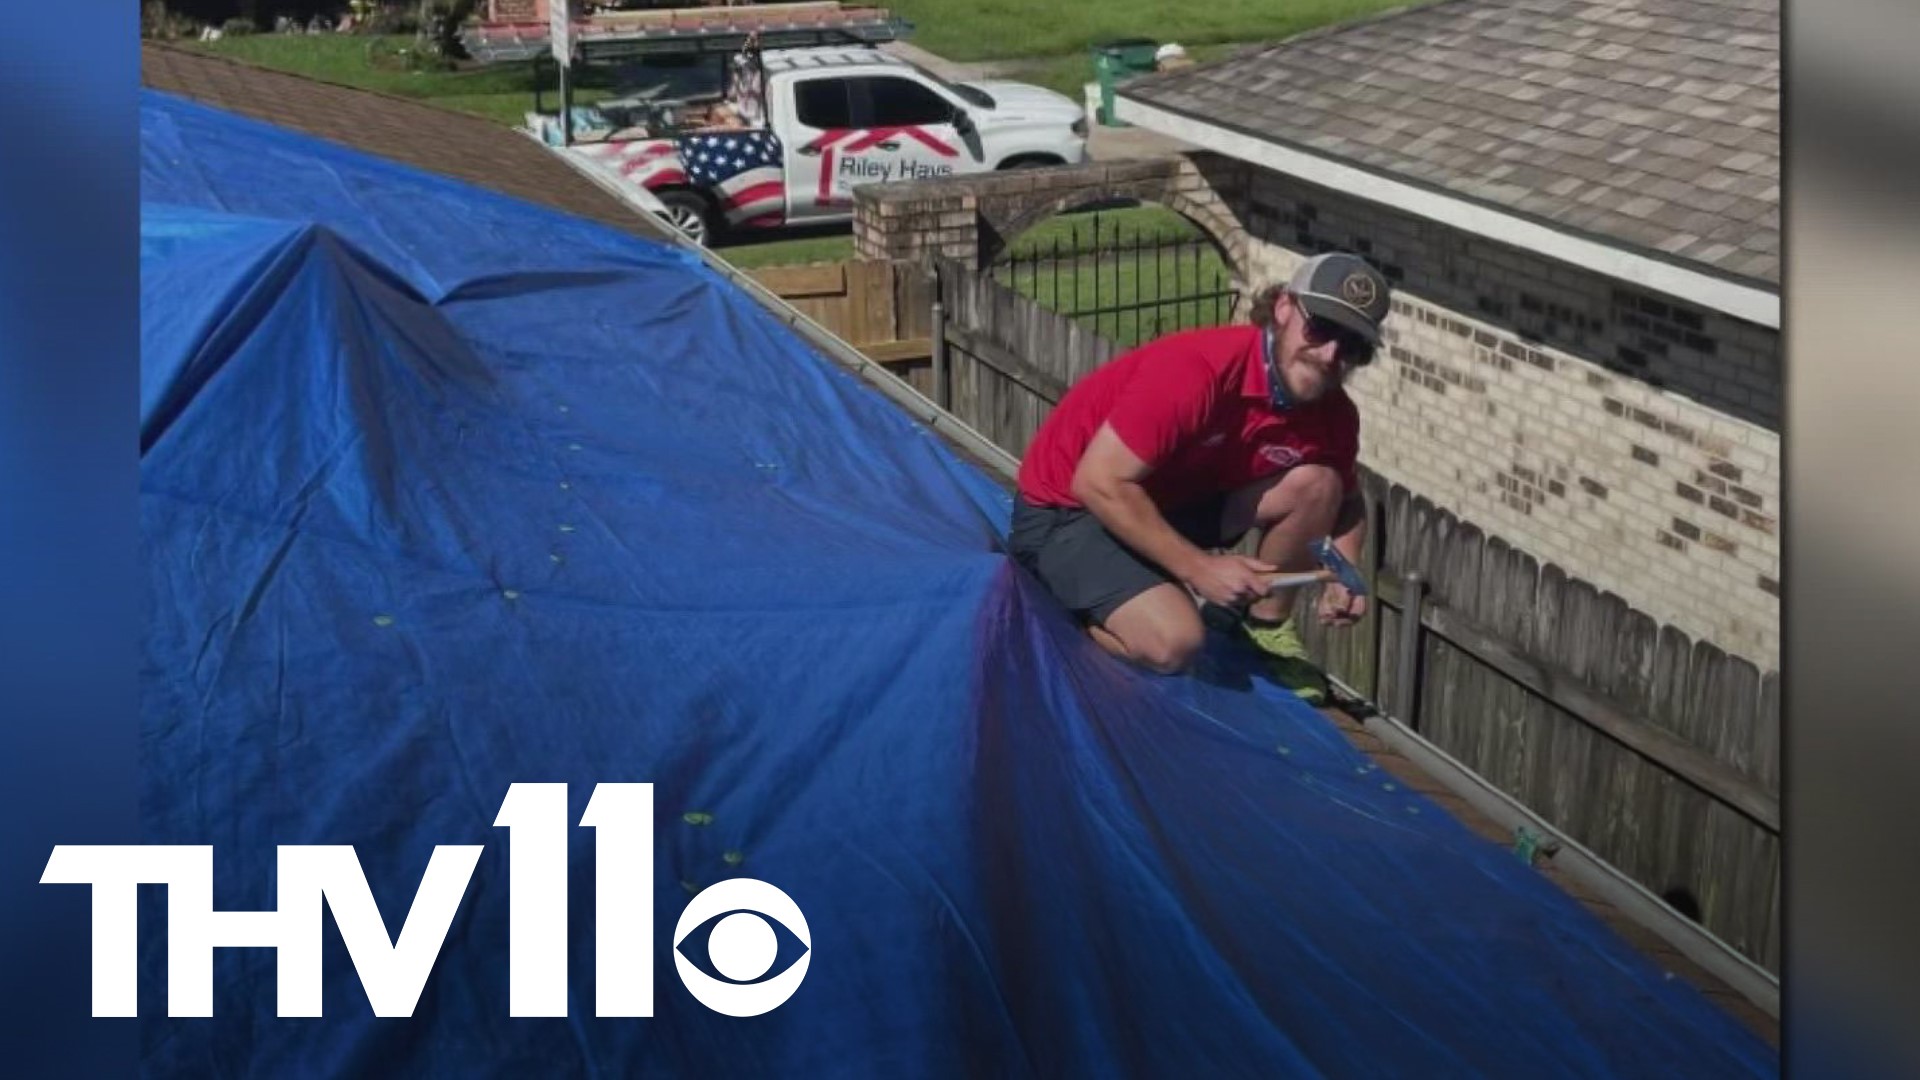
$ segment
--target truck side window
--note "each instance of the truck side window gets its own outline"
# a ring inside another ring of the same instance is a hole
[[[942,124],[952,122],[954,106],[935,91],[914,80],[892,76],[867,76],[859,78],[864,94],[855,93],[856,102],[864,95],[868,115],[860,117],[860,127],[883,127]]]
[[[797,120],[805,126],[817,129],[844,129],[853,127],[849,95],[849,80],[842,78],[821,78],[799,81],[794,84]]]

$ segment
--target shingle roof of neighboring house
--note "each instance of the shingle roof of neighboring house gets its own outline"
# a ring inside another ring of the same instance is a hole
[[[164,45],[142,43],[142,83],[147,87],[318,137],[365,152],[599,222],[649,239],[666,240],[666,234],[650,217],[595,185],[533,139],[492,121],[388,95],[338,85]]]
[[[1631,249],[1777,288],[1779,281],[1779,0],[1446,0],[1302,36],[1205,66],[1145,77],[1123,86],[1121,96],[1205,123],[1403,179]]]

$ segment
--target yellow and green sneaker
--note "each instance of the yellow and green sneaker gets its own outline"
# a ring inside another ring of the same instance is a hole
[[[1241,623],[1247,638],[1263,655],[1264,666],[1270,678],[1278,684],[1291,690],[1309,704],[1320,707],[1328,700],[1328,686],[1326,676],[1308,657],[1293,620],[1289,619],[1277,624],[1257,624],[1249,621]]]

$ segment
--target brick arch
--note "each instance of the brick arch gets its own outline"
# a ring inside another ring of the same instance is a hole
[[[1103,200],[1132,199],[1166,206],[1194,223],[1218,249],[1243,292],[1248,283],[1248,234],[1232,209],[1248,182],[1246,165],[1216,155],[1199,153],[1140,161],[1099,162],[924,181],[863,186],[855,191],[855,244],[860,258],[910,260],[936,255],[954,259],[975,270],[993,265],[1018,234],[1061,211]]]
[[[1150,195],[1131,188],[1127,190],[1087,190],[1070,192],[1046,199],[1020,203],[1007,209],[983,207],[980,212],[983,219],[978,259],[982,268],[1005,259],[1013,241],[1028,230],[1057,215],[1086,205],[1126,198],[1163,206],[1177,213],[1198,228],[1204,237],[1212,243],[1236,280],[1244,279],[1240,256],[1244,253],[1244,231],[1239,235],[1240,250],[1234,250],[1236,224],[1217,198],[1197,198],[1188,193],[1170,189]]]

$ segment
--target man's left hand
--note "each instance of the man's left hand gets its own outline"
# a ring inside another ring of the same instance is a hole
[[[1319,620],[1325,626],[1350,626],[1360,620],[1368,611],[1368,597],[1354,593],[1339,583],[1327,583],[1321,590],[1317,607]]]

